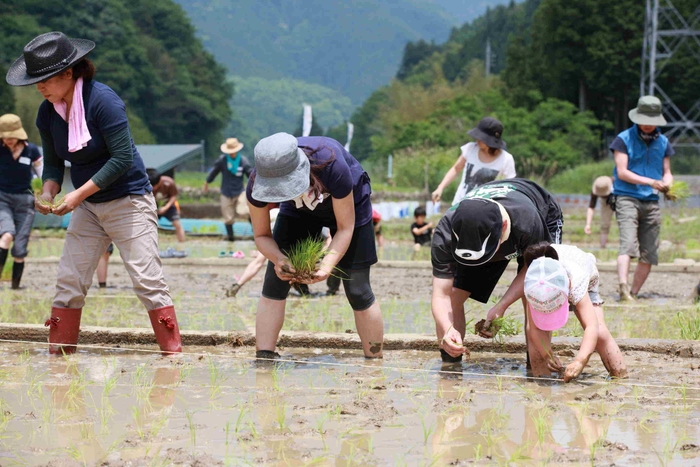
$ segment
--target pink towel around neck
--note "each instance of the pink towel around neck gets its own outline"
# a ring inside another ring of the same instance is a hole
[[[76,152],[86,147],[91,138],[87,125],[82,93],[83,85],[83,77],[76,79],[74,90],[72,105],[70,111],[70,115],[66,115],[67,103],[62,100],[54,104],[54,108],[59,115],[68,123],[68,152]]]

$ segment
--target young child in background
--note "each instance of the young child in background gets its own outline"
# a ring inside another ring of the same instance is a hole
[[[527,268],[524,283],[524,294],[529,303],[527,333],[533,376],[549,376],[552,371],[564,373],[564,381],[568,382],[580,375],[593,352],[597,351],[605,367],[612,377],[623,378],[627,376],[627,370],[620,350],[605,323],[602,306],[604,302],[599,293],[599,275],[594,256],[574,246],[543,242],[527,248],[524,257]],[[551,332],[563,328],[567,323],[570,304],[575,306],[575,313],[584,330],[582,342],[576,358],[565,369],[551,349]]]
[[[382,235],[382,229],[381,218],[382,220],[381,214],[377,211],[373,209],[372,212],[372,218],[377,245],[377,246],[381,248],[384,246],[384,239]]]
[[[149,180],[153,188],[153,194],[158,202],[163,200],[164,204],[158,208],[158,217],[164,217],[170,221],[174,227],[177,239],[181,243],[185,241],[185,233],[180,220],[180,209],[177,201],[177,197],[179,193],[175,182],[172,178],[161,174],[156,169],[147,169]]]
[[[431,242],[433,223],[426,223],[426,212],[425,208],[419,206],[414,211],[414,217],[415,221],[411,226],[411,232],[414,238],[414,255],[419,252],[422,246],[429,246]]]
[[[608,199],[612,192],[613,184],[613,178],[609,176],[601,176],[595,179],[592,188],[589,206],[587,212],[586,224],[584,230],[587,236],[592,232],[591,227],[598,198],[601,202],[601,216],[600,239],[600,245],[602,249],[606,248],[613,212],[612,207],[608,204]]]

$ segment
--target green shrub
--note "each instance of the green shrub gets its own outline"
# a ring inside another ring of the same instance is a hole
[[[614,165],[612,159],[598,162],[580,165],[562,172],[551,178],[547,184],[547,188],[550,192],[568,194],[590,194],[593,182],[598,176],[608,175],[612,176]]]

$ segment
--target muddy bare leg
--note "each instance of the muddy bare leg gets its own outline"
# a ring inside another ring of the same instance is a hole
[[[633,282],[632,286],[630,291],[632,295],[637,295],[648,277],[651,270],[652,265],[645,262],[639,261],[635,270]]]
[[[256,350],[266,350],[274,352],[278,338],[284,322],[286,300],[272,300],[261,296],[258,306],[256,316]]]
[[[376,300],[375,303],[365,310],[359,311],[354,311],[355,322],[362,344],[364,353],[366,357],[375,358],[380,358],[383,356],[382,351],[384,330],[383,332],[383,320],[379,304]]]

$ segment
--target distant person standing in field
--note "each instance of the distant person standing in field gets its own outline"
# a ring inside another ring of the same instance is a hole
[[[158,343],[163,352],[181,352],[181,340],[174,307],[159,259],[156,204],[143,162],[132,140],[125,105],[111,88],[94,80],[95,66],[84,57],[96,46],[94,42],[83,39],[70,39],[60,32],[50,32],[36,37],[25,46],[23,53],[13,64],[7,74],[6,80],[10,85],[19,86],[35,85],[45,99],[39,108],[36,123],[41,136],[45,163],[42,192],[34,207],[43,214],[51,213],[61,216],[72,213],[58,270],[56,289],[49,319],[45,323],[49,330],[50,353],[74,352],[78,341],[82,309],[98,263],[111,241],[117,246],[138,297],[146,308]],[[62,186],[66,160],[71,161],[71,179],[75,189],[54,205]]]
[[[0,119],[0,136],[2,140],[0,147],[0,275],[6,263],[9,252],[13,258],[11,289],[16,290],[20,289],[20,284],[24,269],[24,259],[28,254],[27,247],[35,214],[34,201],[31,185],[33,175],[41,176],[43,168],[42,156],[37,146],[28,142],[28,138],[19,116],[5,113]]]
[[[433,203],[441,200],[444,189],[451,184],[460,172],[462,173],[461,181],[453,200],[452,204],[456,204],[465,197],[468,192],[488,182],[498,179],[508,179],[516,177],[516,173],[513,156],[506,151],[507,144],[502,138],[503,126],[499,120],[489,117],[484,117],[477,126],[467,133],[477,141],[468,143],[460,148],[460,155],[454,165],[448,171],[432,195]]]
[[[179,193],[175,182],[170,176],[161,175],[156,169],[148,169],[149,180],[153,188],[153,193],[157,202],[163,200],[164,204],[158,208],[158,217],[164,217],[170,221],[175,229],[176,237],[180,243],[185,242],[185,233],[180,220],[180,207],[177,198]]]
[[[615,162],[613,192],[615,199],[615,210],[620,232],[620,246],[617,263],[618,268],[620,301],[633,301],[649,275],[652,265],[658,265],[658,250],[661,221],[661,215],[658,202],[659,192],[666,193],[673,182],[671,170],[670,157],[675,153],[666,136],[662,135],[658,127],[666,124],[660,100],[653,96],[644,96],[639,99],[637,107],[629,112],[629,118],[635,125],[617,136],[610,146]],[[631,258],[639,258],[631,288],[627,285]]]
[[[248,159],[239,153],[245,145],[235,138],[229,138],[220,147],[222,154],[216,162],[207,177],[202,190],[207,194],[209,184],[214,181],[218,174],[222,174],[221,194],[220,199],[222,213],[227,234],[227,241],[234,241],[233,225],[236,217],[248,219],[249,211],[244,191],[243,176],[250,177],[253,168]]]
[[[598,202],[599,198],[601,202],[601,216],[600,239],[600,245],[602,249],[606,248],[610,228],[613,214],[613,210],[608,201],[609,197],[612,192],[613,178],[609,176],[602,176],[595,179],[592,189],[589,206],[587,212],[586,224],[584,230],[587,236],[591,234],[591,226],[594,215],[594,211]]]

